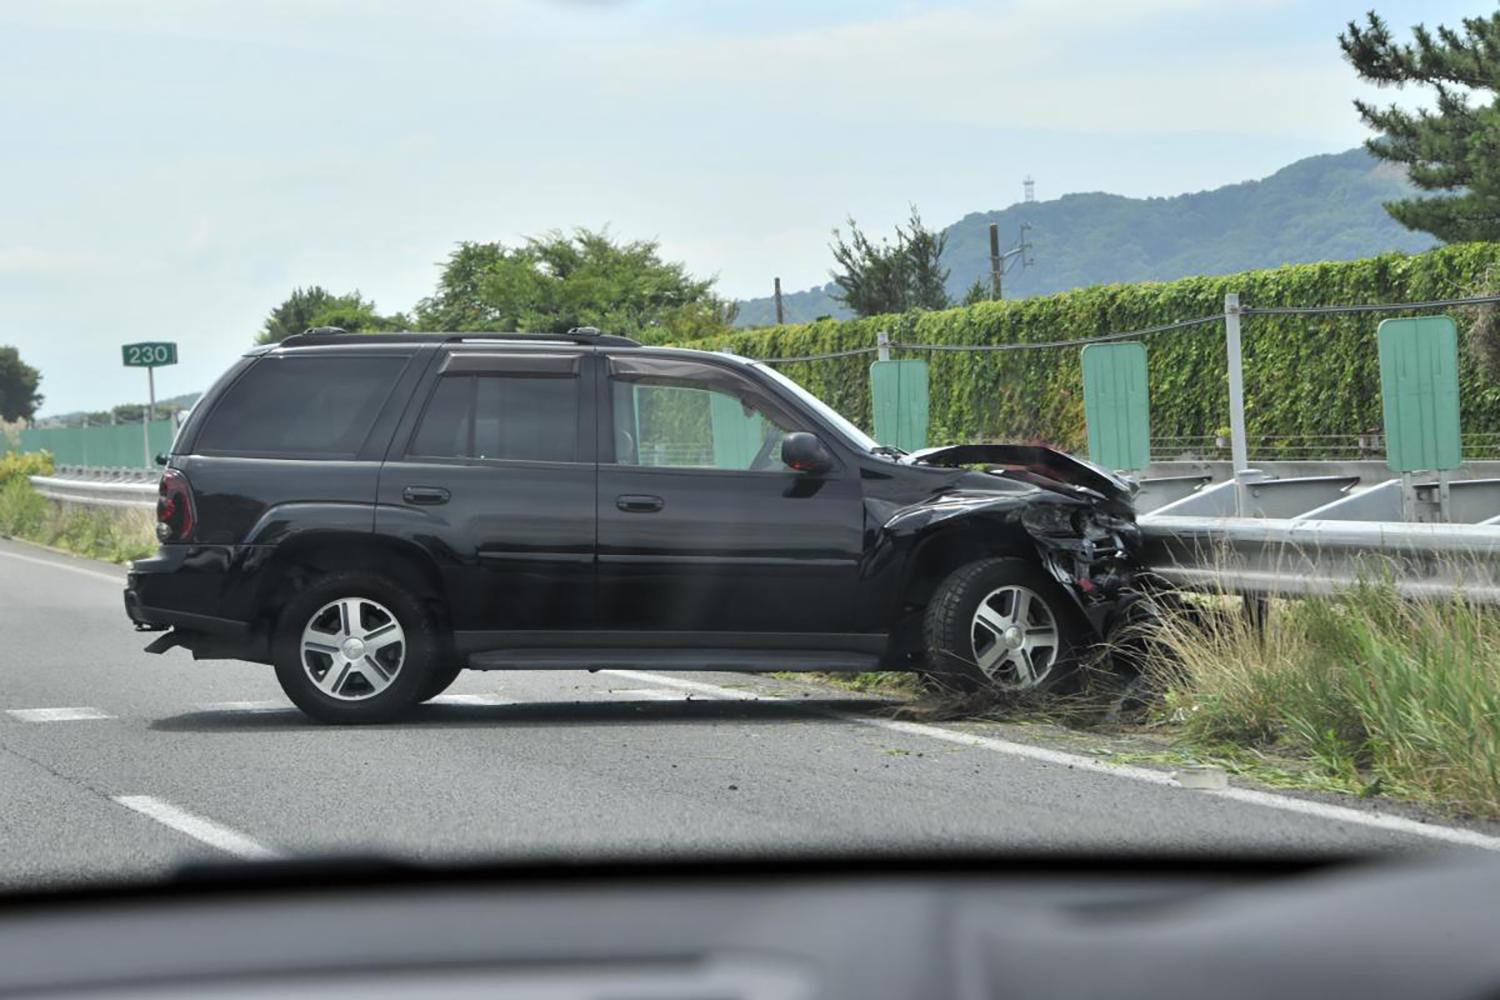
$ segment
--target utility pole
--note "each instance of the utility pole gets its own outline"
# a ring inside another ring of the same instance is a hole
[[[1002,285],[1003,263],[1000,250],[999,228],[997,223],[991,222],[989,226],[989,232],[992,290],[992,299],[997,301],[1002,298]]]
[[[781,279],[777,276],[774,280],[774,292],[776,323],[778,326],[784,324],[784,318],[782,294]]]
[[[1001,252],[998,223],[989,223],[989,232],[992,291],[992,300],[999,301],[1002,297],[1003,272],[1017,259],[1023,267],[1029,267],[1034,262],[1031,256],[1032,246],[1027,237],[1030,228],[1029,224],[1023,223],[1020,228],[1020,244],[1009,251]]]

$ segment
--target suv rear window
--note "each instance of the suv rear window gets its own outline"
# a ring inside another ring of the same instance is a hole
[[[223,453],[280,456],[354,457],[408,359],[397,357],[272,357],[262,358],[231,385],[215,406],[193,449],[204,454]]]

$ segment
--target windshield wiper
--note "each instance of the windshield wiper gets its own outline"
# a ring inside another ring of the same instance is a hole
[[[869,450],[872,454],[889,456],[898,459],[905,457],[908,453],[901,449],[893,446],[883,445],[877,445]]]

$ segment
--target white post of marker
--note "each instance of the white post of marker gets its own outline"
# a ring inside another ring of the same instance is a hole
[[[1237,483],[1248,468],[1248,452],[1244,411],[1241,333],[1240,326],[1240,306],[1237,293],[1226,293],[1224,303],[1224,312],[1228,369],[1231,442],[1233,470]],[[1238,512],[1243,516],[1242,485],[1236,487],[1236,497]]]
[[[887,361],[891,360],[890,338],[888,332],[884,331],[879,331],[877,335],[878,355],[878,361]]]
[[[154,459],[152,453],[149,433],[150,425],[154,417],[155,398],[154,393],[154,366],[148,366],[148,408],[143,417],[143,430],[145,457],[145,468],[149,469],[153,467]]]

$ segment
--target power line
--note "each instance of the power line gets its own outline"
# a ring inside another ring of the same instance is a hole
[[[1240,311],[1244,316],[1263,315],[1304,315],[1401,311],[1411,311],[1427,309],[1500,303],[1500,295],[1486,295],[1405,303],[1386,303],[1319,306],[1243,307]]]
[[[902,342],[892,341],[889,345],[892,349],[933,352],[992,352],[1052,349],[1118,341],[1220,322],[1225,318],[1223,312],[1211,315],[1168,323],[1137,330],[1087,337],[1041,342],[1020,342],[1001,344],[949,344]],[[1296,306],[1242,307],[1239,313],[1243,316],[1316,315],[1414,311],[1442,308],[1500,304],[1500,294],[1402,303],[1377,303],[1325,306]],[[866,347],[827,353],[780,358],[756,359],[768,364],[775,364],[826,360],[877,353],[879,347]]]

